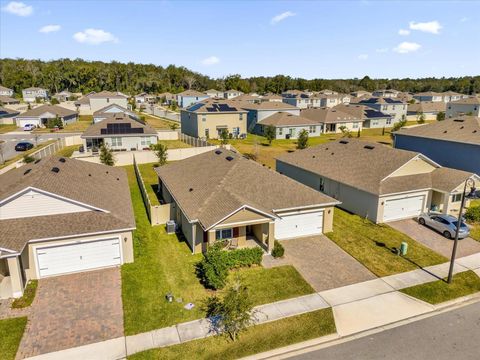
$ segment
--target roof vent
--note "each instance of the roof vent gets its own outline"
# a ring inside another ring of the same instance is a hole
[[[334,155],[334,152],[332,152],[331,155]]]
[[[315,158],[315,155],[313,155],[312,158]]]
[[[52,172],[57,173],[61,170],[57,167],[53,167],[51,170]]]
[[[66,161],[66,159],[62,157],[62,158],[59,159],[60,162],[65,163]]]
[[[39,159],[35,161],[34,164],[38,164],[41,160],[42,159]]]
[[[189,188],[189,192],[192,192],[193,190],[193,188]]]
[[[446,130],[442,133],[447,133],[447,130]]]
[[[343,144],[347,144],[350,142],[347,140],[340,140],[339,143]]]
[[[464,119],[454,119],[454,122],[464,122]]]
[[[88,176],[91,177],[92,176],[89,172]]]
[[[461,126],[460,129],[463,129],[464,127],[465,126]]]
[[[473,130],[472,134],[473,133],[476,133],[477,131],[478,130]]]
[[[121,179],[117,178],[115,179],[118,181]]]
[[[226,159],[227,161],[231,161],[235,159],[231,156],[227,156]]]
[[[365,145],[364,148],[367,149],[371,150],[375,148],[375,146],[371,145]]]
[[[27,169],[24,173],[23,175],[26,175],[31,172],[32,169]]]
[[[221,150],[217,150],[216,149],[215,154],[219,155],[223,152]]]

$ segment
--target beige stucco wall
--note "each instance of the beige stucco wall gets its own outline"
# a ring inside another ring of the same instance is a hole
[[[72,238],[70,239],[45,241],[32,243],[27,245],[21,254],[21,259],[26,278],[28,280],[38,278],[35,257],[35,249],[44,246],[52,246],[82,242],[86,242],[103,239],[111,237],[119,237],[122,247],[123,263],[130,263],[134,261],[133,246],[133,235],[131,231],[125,232],[114,232],[106,234]]]
[[[11,257],[7,258],[7,262],[9,269],[11,283],[11,287],[12,297],[17,298],[23,295],[24,284],[23,279],[21,274],[21,270],[19,257],[15,256],[16,257]]]
[[[432,172],[436,167],[421,158],[414,158],[398,169],[388,177],[393,177],[419,174],[428,173]]]
[[[227,227],[232,224],[261,221],[265,222],[270,220],[265,216],[251,210],[244,209],[237,212],[220,223],[215,227],[218,228]]]
[[[322,232],[325,233],[327,233],[333,231],[333,221],[334,207],[332,206],[333,207],[328,207],[324,209],[323,216],[323,228]]]
[[[239,127],[239,134],[246,133],[247,131],[247,113],[237,113],[227,114],[223,113],[217,114],[205,114],[182,111],[181,117],[182,127],[182,132],[188,135],[201,138],[206,136],[205,131],[207,128],[209,131],[209,138],[214,139],[218,139],[217,126],[227,126],[228,133],[232,133],[234,128]]]

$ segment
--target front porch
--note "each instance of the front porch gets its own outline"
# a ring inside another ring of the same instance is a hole
[[[13,298],[17,298],[22,296],[25,284],[24,277],[21,268],[20,261],[20,257],[16,256],[0,258],[0,300],[4,299]]]
[[[441,192],[436,190],[432,190],[431,199],[429,210],[430,212],[446,214],[456,216],[458,216],[459,211],[461,202],[461,193],[451,193]],[[465,206],[468,207],[469,203],[468,199],[465,200]]]

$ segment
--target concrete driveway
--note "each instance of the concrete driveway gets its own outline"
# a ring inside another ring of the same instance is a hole
[[[270,266],[290,264],[294,266],[309,284],[317,291],[321,291],[353,284],[377,278],[377,277],[356,260],[325,236],[317,236],[280,241],[285,249],[285,255],[284,259],[271,261],[263,265],[267,267]]]
[[[448,258],[451,256],[453,245],[453,241],[447,239],[442,235],[431,229],[426,226],[422,226],[412,219],[407,219],[388,223],[388,225],[397,230],[402,232],[416,241],[419,242],[438,253]],[[457,257],[467,256],[475,253],[480,252],[480,243],[470,238],[460,240],[457,249]]]
[[[123,313],[121,297],[121,277],[119,268],[107,269],[42,279],[39,283],[36,296],[29,313],[27,326],[17,353],[17,359],[21,359],[64,349],[107,340],[123,336]]]

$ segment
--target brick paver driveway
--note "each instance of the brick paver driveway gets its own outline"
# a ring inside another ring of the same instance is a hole
[[[453,241],[446,238],[434,230],[419,224],[414,219],[408,219],[388,223],[388,225],[399,231],[400,231],[417,241],[428,247],[434,251],[448,258],[451,256],[453,244]],[[470,238],[465,238],[460,241],[457,248],[457,257],[467,256],[475,253],[480,252],[480,243]]]
[[[285,258],[279,261],[275,260],[263,265],[267,267],[276,264],[281,265],[290,264],[294,266],[311,286],[317,291],[321,291],[329,289],[348,285],[369,280],[377,277],[356,260],[325,236],[316,236],[280,241],[285,249]]]
[[[123,314],[121,296],[121,284],[120,269],[116,268],[108,269],[55,277],[40,280],[35,300],[32,305],[28,319],[28,323],[17,354],[18,359],[106,340],[123,336]]]

